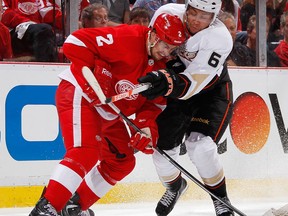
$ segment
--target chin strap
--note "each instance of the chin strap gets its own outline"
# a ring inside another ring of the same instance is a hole
[[[153,43],[150,42],[151,38],[151,29],[148,33],[148,41],[147,45],[148,55],[151,56],[151,51],[152,49],[159,41],[160,40],[158,36],[156,36],[156,41]]]

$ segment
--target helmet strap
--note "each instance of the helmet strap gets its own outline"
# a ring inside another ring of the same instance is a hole
[[[186,32],[186,36],[188,33],[188,35],[193,36],[194,34],[190,32],[189,28],[188,27],[187,14],[187,10],[184,18],[184,28]]]
[[[155,42],[151,43],[151,29],[148,33],[148,41],[147,45],[148,51],[148,55],[151,56],[151,50],[159,41],[160,40],[158,36],[157,35],[156,33],[156,38]]]

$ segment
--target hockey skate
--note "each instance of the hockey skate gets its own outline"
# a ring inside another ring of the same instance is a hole
[[[30,216],[59,216],[56,210],[49,202],[46,198],[42,197],[37,203],[36,205],[29,215]]]
[[[94,216],[94,212],[90,209],[83,211],[80,206],[78,202],[79,200],[79,196],[76,192],[67,203],[65,207],[61,210],[60,216]]]
[[[228,208],[228,207],[218,200],[213,200],[214,208],[215,208],[216,216],[234,216],[234,212]],[[225,197],[221,199],[224,201],[225,201],[225,202],[230,204],[230,202],[228,198],[229,197]]]
[[[157,215],[158,216],[167,216],[173,209],[177,201],[180,197],[181,195],[185,193],[188,187],[187,182],[184,178],[180,177],[179,179],[171,184],[167,185],[167,187],[166,191],[158,203],[156,208],[155,211]]]

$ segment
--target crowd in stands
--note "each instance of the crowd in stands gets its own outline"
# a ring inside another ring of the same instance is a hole
[[[12,58],[12,53],[11,38],[9,30],[2,22],[0,22],[0,61],[2,61],[4,59],[8,59]],[[0,21],[1,21],[2,17],[2,8],[0,5]],[[2,4],[2,0],[0,0],[0,4],[1,6]]]
[[[59,51],[63,42],[58,37],[66,31],[62,31],[65,21],[60,1],[44,0],[0,0],[1,4],[0,23],[0,61],[25,61],[48,62],[60,62],[64,60],[59,56]],[[185,0],[81,0],[79,15],[79,28],[117,26],[123,24],[138,24],[148,26],[152,16],[157,9],[162,5],[169,3],[185,3]],[[222,0],[222,9],[219,15],[220,20],[226,25],[234,41],[234,47],[228,59],[228,64],[232,66],[256,66],[256,9],[255,0]],[[267,34],[267,66],[280,67],[284,67],[288,66],[288,0],[266,0]]]

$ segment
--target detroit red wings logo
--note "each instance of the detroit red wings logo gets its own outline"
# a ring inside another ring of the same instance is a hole
[[[128,91],[133,89],[138,86],[138,85],[139,84],[135,85],[129,81],[127,80],[121,80],[117,82],[115,86],[115,90],[117,94],[120,94]],[[138,96],[138,94],[134,94],[129,97],[123,98],[126,100],[136,100]]]
[[[36,3],[30,2],[21,2],[23,3],[18,3],[18,8],[20,12],[21,10],[21,13],[28,15],[34,14],[38,11],[38,7]]]

